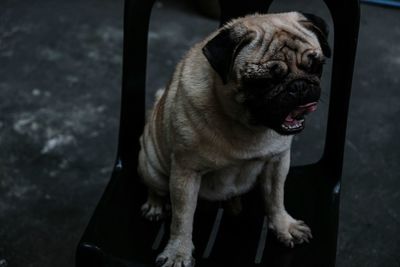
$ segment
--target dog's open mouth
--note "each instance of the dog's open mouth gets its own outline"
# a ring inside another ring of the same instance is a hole
[[[298,132],[304,129],[304,127],[305,115],[314,111],[317,109],[317,102],[313,102],[303,105],[297,107],[289,113],[281,125],[282,130],[283,130],[288,133],[293,133]]]

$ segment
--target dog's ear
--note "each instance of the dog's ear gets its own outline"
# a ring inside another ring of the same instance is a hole
[[[225,85],[227,83],[228,77],[232,68],[232,64],[236,56],[240,50],[250,39],[249,34],[251,33],[242,27],[234,26],[225,27],[220,30],[217,35],[210,40],[206,44],[202,49],[203,53],[214,70],[218,73],[222,80]]]
[[[321,18],[315,15],[307,13],[301,13],[306,19],[305,21],[301,21],[302,25],[311,31],[315,34],[320,44],[323,54],[328,58],[332,57],[331,56],[331,49],[328,43],[328,36],[329,32],[327,23]]]

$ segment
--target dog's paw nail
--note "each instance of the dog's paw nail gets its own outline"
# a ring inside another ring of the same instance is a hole
[[[186,262],[182,262],[181,266],[184,267],[194,267],[195,265],[195,260],[193,257],[192,259]]]
[[[155,263],[157,267],[161,267],[167,262],[168,258],[169,257],[159,257],[161,258],[157,258]]]

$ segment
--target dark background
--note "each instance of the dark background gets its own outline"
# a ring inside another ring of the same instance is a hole
[[[109,179],[116,153],[120,101],[123,0],[30,0],[1,0],[0,7],[0,267],[28,267],[73,266],[75,247]],[[363,5],[361,11],[361,24],[350,111],[343,177],[337,267],[351,266],[400,267],[400,143],[399,139],[400,95],[400,9],[394,9]],[[149,36],[150,42],[148,72],[148,105],[152,100],[153,92],[167,82],[175,65],[189,47],[215,29],[218,21],[203,17],[188,1],[163,1],[155,4]],[[318,111],[310,117],[306,130],[297,138],[293,148],[293,165],[317,161],[323,149],[329,93],[330,60],[324,75],[324,96]],[[320,1],[276,0],[271,11],[303,10],[320,15],[331,23],[328,11]]]

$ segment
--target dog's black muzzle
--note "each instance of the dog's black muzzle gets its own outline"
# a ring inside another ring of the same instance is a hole
[[[313,77],[301,78],[293,79],[285,83],[282,83],[263,90],[260,88],[245,88],[247,97],[246,96],[245,104],[250,112],[252,119],[252,124],[266,126],[280,131],[282,124],[289,113],[298,107],[313,102],[318,102],[321,94],[321,90],[319,80]]]

